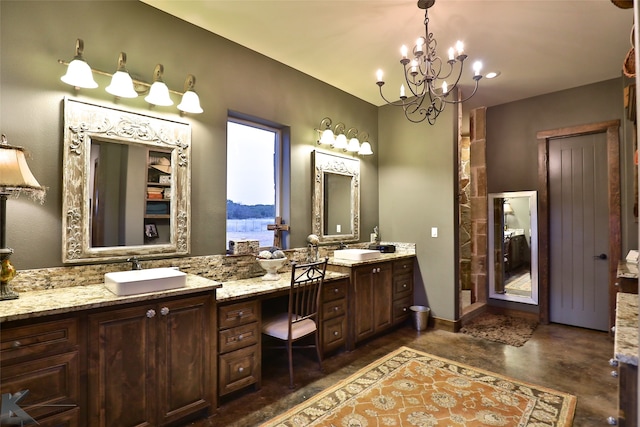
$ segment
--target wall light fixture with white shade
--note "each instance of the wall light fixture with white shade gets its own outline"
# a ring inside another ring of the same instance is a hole
[[[317,130],[319,137],[316,143],[323,146],[332,148],[361,155],[373,155],[371,145],[368,141],[369,135],[365,132],[360,133],[360,138],[358,138],[360,132],[355,128],[350,128],[345,132],[346,127],[343,122],[337,123],[332,129],[332,121],[328,116],[322,119],[319,127]],[[360,139],[364,142],[360,143]]]
[[[133,79],[126,68],[126,53],[120,52],[116,72],[112,74],[99,70],[90,67],[84,58],[84,43],[82,39],[77,39],[74,59],[70,62],[58,59],[59,64],[68,66],[66,74],[61,77],[62,81],[78,89],[82,88],[89,89],[97,88],[98,85],[93,78],[93,73],[111,77],[111,82],[104,90],[118,98],[135,98],[139,95],[149,92],[145,99],[150,105],[165,106],[170,106],[174,103],[171,99],[170,92],[182,96],[181,103],[176,107],[182,112],[187,113],[198,114],[203,112],[198,96],[194,90],[195,78],[192,74],[187,75],[184,93],[169,89],[163,80],[164,68],[162,64],[157,64],[154,69],[152,84],[137,79]]]

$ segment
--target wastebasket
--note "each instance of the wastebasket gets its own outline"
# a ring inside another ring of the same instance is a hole
[[[419,331],[423,331],[427,329],[428,322],[430,310],[430,308],[423,306],[416,305],[409,307],[412,312],[412,319],[414,328]]]

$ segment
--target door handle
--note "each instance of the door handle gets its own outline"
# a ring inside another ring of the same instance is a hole
[[[606,260],[607,259],[607,255],[605,253],[601,253],[601,254],[594,256],[594,259]]]

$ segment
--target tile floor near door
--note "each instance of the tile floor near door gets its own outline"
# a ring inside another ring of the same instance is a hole
[[[527,382],[545,386],[576,395],[577,405],[573,427],[581,427],[607,425],[606,418],[617,414],[617,379],[611,376],[612,369],[608,363],[613,354],[613,340],[606,333],[554,324],[538,326],[530,340],[523,347],[514,347],[471,337],[464,334],[431,329],[418,333],[409,326],[404,326],[393,332],[361,345],[353,352],[341,352],[324,361],[324,374],[320,373],[312,351],[302,350],[294,355],[296,389],[290,390],[288,386],[287,358],[284,351],[263,353],[263,387],[257,391],[251,389],[221,402],[217,412],[208,419],[189,424],[194,427],[216,426],[235,427],[245,427],[256,426],[294,406],[402,345]]]

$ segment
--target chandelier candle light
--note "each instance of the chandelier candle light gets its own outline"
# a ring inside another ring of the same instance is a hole
[[[427,120],[432,126],[447,104],[457,104],[468,100],[476,93],[481,75],[482,63],[478,61],[473,64],[475,86],[472,93],[466,99],[456,100],[448,96],[456,89],[461,77],[467,56],[464,52],[464,46],[462,42],[458,41],[455,48],[451,47],[448,51],[448,60],[444,61],[436,53],[437,41],[429,30],[428,9],[435,4],[435,0],[418,0],[418,7],[425,10],[425,36],[418,38],[413,49],[413,60],[408,57],[408,50],[406,46],[402,45],[400,62],[404,69],[405,84],[400,85],[400,100],[391,102],[383,95],[382,88],[384,84],[382,70],[377,70],[377,82],[381,96],[388,104],[403,107],[405,115],[411,122],[418,123]],[[407,88],[411,94],[407,97]]]

